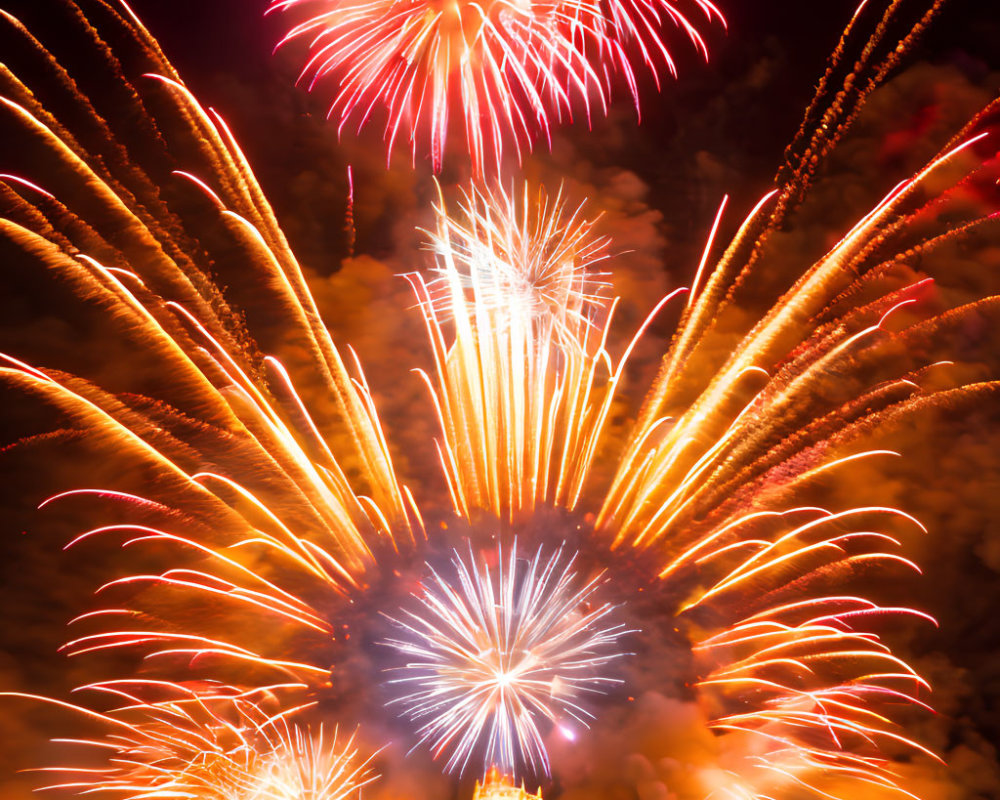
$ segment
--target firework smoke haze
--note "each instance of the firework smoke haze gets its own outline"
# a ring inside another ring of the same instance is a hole
[[[996,395],[996,382],[978,372],[951,370],[946,350],[971,320],[996,318],[998,298],[931,296],[931,281],[914,274],[960,242],[987,250],[996,243],[997,169],[995,102],[810,262],[782,272],[777,243],[861,108],[936,14],[939,3],[859,13],[836,51],[778,181],[725,244],[722,210],[688,292],[664,296],[656,311],[677,310],[679,324],[636,414],[625,400],[625,368],[657,316],[615,338],[613,253],[587,209],[529,187],[442,190],[428,238],[430,269],[410,276],[429,349],[428,404],[436,420],[443,492],[411,492],[359,360],[327,331],[308,283],[229,128],[183,85],[154,40],[126,8],[96,3],[73,24],[127,107],[144,145],[130,148],[58,61],[14,18],[0,21],[42,67],[17,75],[3,67],[3,125],[23,141],[27,172],[2,179],[4,252],[58,278],[67,292],[101,311],[121,349],[156,360],[159,374],[140,393],[107,386],[103,375],[77,377],[10,353],[1,374],[7,387],[56,409],[61,429],[20,446],[87,444],[128,476],[70,484],[42,505],[85,510],[74,552],[120,543],[129,555],[103,579],[97,607],[77,616],[66,652],[110,672],[100,685],[184,686],[193,707],[224,706],[216,715],[177,717],[176,732],[197,730],[202,743],[161,776],[140,772],[135,786],[184,778],[184,764],[206,764],[217,733],[270,730],[273,720],[303,732],[278,740],[266,779],[284,784],[306,774],[348,774],[347,795],[365,778],[365,757],[344,772],[305,743],[323,721],[382,741],[388,755],[380,785],[403,786],[416,758],[390,755],[426,740],[439,754],[436,769],[476,756],[527,773],[517,758],[551,768],[554,787],[577,779],[549,736],[572,699],[564,674],[543,677],[546,695],[510,694],[510,671],[484,685],[511,702],[487,705],[518,722],[490,731],[498,712],[456,718],[454,708],[428,705],[423,682],[455,651],[489,670],[489,647],[450,649],[442,624],[471,642],[493,644],[520,619],[539,631],[551,663],[582,661],[595,677],[622,652],[617,615],[642,632],[621,668],[660,717],[694,706],[707,753],[684,791],[691,797],[907,796],[907,767],[937,756],[906,724],[926,709],[927,681],[892,646],[891,627],[931,623],[926,613],[881,591],[916,566],[905,548],[926,531],[901,502],[863,502],[828,489],[847,471],[872,469],[899,454],[871,442],[872,433],[930,411],[971,409]],[[411,627],[378,651],[424,652],[389,672],[372,669],[376,610]],[[618,716],[616,693],[572,746],[584,752]],[[476,554],[428,577],[424,566],[458,545]],[[225,290],[215,270],[236,252],[238,284]],[[367,700],[410,684],[410,697],[382,707]],[[553,554],[553,541],[580,553],[572,570]],[[470,672],[461,669],[445,688],[461,695]],[[159,702],[138,694],[125,700],[141,713]],[[281,357],[265,356],[257,338],[272,340]],[[593,576],[607,566],[600,588],[572,575]],[[102,720],[124,713],[94,701]],[[255,302],[268,306],[267,325],[251,311]],[[163,735],[158,722],[136,736]]]

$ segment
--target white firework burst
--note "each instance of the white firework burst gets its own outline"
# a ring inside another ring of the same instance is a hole
[[[407,660],[390,683],[405,693],[389,702],[400,705],[409,719],[419,723],[420,742],[428,744],[436,757],[448,752],[447,769],[461,772],[476,751],[484,752],[484,763],[512,773],[522,765],[548,773],[549,765],[542,728],[572,720],[585,726],[593,716],[584,705],[588,695],[603,694],[609,686],[622,682],[605,674],[605,667],[624,655],[619,646],[620,636],[629,632],[623,624],[609,623],[615,605],[592,601],[603,580],[600,575],[585,583],[574,570],[576,555],[567,556],[562,547],[547,557],[542,547],[529,558],[519,558],[516,541],[506,556],[500,549],[495,567],[469,553],[464,559],[456,550],[451,560],[452,574],[447,576],[433,570],[416,595],[416,608],[390,620],[402,630],[399,636],[384,642]]]

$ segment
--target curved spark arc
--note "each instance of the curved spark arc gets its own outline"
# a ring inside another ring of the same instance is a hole
[[[715,325],[744,282],[767,266],[766,243],[812,181],[813,160],[805,158],[750,216],[720,259],[699,269],[690,302],[608,488],[597,485],[593,469],[608,438],[608,412],[631,347],[617,360],[607,351],[611,309],[587,273],[600,255],[588,223],[556,202],[471,190],[457,216],[439,208],[439,228],[430,236],[439,269],[428,279],[413,277],[437,367],[427,378],[440,417],[442,458],[456,509],[467,523],[489,518],[511,527],[545,508],[597,512],[593,544],[606,543],[608,560],[634,549],[653,559],[679,625],[705,611],[713,621],[710,630],[690,630],[700,697],[712,699],[715,727],[752,739],[746,758],[757,771],[730,794],[749,797],[801,789],[827,797],[830,781],[850,780],[906,795],[886,753],[900,749],[927,754],[892,723],[896,705],[922,706],[926,683],[880,641],[877,621],[920,614],[846,594],[844,583],[861,570],[913,567],[900,553],[914,520],[895,507],[818,507],[806,490],[878,451],[856,448],[877,427],[927,409],[967,404],[996,393],[994,382],[938,389],[927,375],[941,363],[901,358],[893,346],[921,345],[973,313],[996,312],[998,298],[988,298],[914,322],[924,282],[901,286],[883,278],[897,255],[905,260],[986,225],[991,217],[969,218],[939,184],[939,172],[964,171],[963,188],[996,172],[996,159],[971,157],[988,143],[974,128],[989,123],[994,104],[916,178],[899,185],[749,329],[731,358],[706,363]],[[81,108],[109,136],[105,150],[90,153],[34,98],[14,87],[2,110],[64,168],[66,181],[126,233],[112,237],[102,220],[59,204],[67,189],[18,178],[0,183],[7,214],[2,237],[66,278],[83,298],[102,304],[139,334],[139,346],[162,359],[205,418],[111,394],[82,380],[9,358],[2,379],[54,402],[78,428],[101,435],[170,480],[157,499],[115,494],[138,514],[134,524],[91,527],[80,540],[123,534],[129,547],[170,545],[164,569],[107,583],[108,593],[125,584],[153,584],[199,609],[223,599],[234,620],[284,625],[329,645],[343,598],[363,593],[384,549],[418,547],[425,536],[414,501],[393,471],[384,434],[362,376],[355,382],[325,330],[297,265],[225,123],[198,106],[141,28],[135,28],[164,96],[208,165],[181,178],[218,213],[217,222],[277,290],[276,309],[306,344],[310,357],[297,364],[260,358],[190,248],[171,234],[174,214],[82,97]],[[208,674],[223,660],[251,687],[280,673],[281,694],[315,696],[330,686],[330,669],[320,648],[287,653],[272,641],[241,642],[238,622],[222,633],[178,624],[169,605],[159,617],[119,604],[78,618],[98,632],[77,636],[67,649],[75,653],[125,647],[186,676]],[[825,153],[864,102],[867,89],[838,98],[816,147]],[[320,375],[338,410],[332,423],[311,412],[292,376]],[[865,51],[860,78],[881,79],[911,40],[909,35],[878,62],[879,41]],[[855,378],[847,396],[818,396],[833,376]],[[910,248],[905,233],[919,235],[931,216],[933,233]],[[324,438],[330,429],[346,434],[342,443]],[[62,499],[97,497],[84,488]]]
[[[377,753],[363,756],[354,732],[345,738],[339,731],[311,730],[289,721],[304,708],[286,708],[276,713],[269,709],[271,691],[287,687],[267,686],[245,691],[222,685],[197,688],[156,680],[108,681],[79,688],[123,704],[103,713],[66,703],[56,704],[100,722],[107,731],[101,737],[57,740],[91,755],[87,766],[54,766],[35,771],[62,776],[61,782],[43,786],[47,790],[68,790],[78,794],[125,798],[198,798],[202,800],[343,800],[358,796],[362,788],[379,779],[371,764]],[[5,696],[54,703],[48,698],[6,692]]]
[[[248,334],[205,273],[200,254],[171,227],[181,228],[173,211],[166,207],[149,175],[129,160],[111,131],[64,71],[60,73],[90,113],[88,118],[104,135],[109,149],[120,151],[120,158],[100,160],[81,146],[76,138],[31,95],[2,101],[18,120],[66,170],[68,184],[78,191],[82,180],[95,208],[77,214],[56,202],[35,204],[10,191],[4,195],[12,210],[4,222],[6,237],[26,248],[40,248],[49,267],[60,272],[91,299],[112,309],[143,337],[145,348],[161,357],[179,385],[189,390],[204,418],[228,434],[249,434],[260,439],[261,458],[272,460],[277,453],[285,457],[278,467],[310,497],[320,496],[320,504],[353,505],[351,498],[332,499],[328,484],[345,482],[341,470],[310,422],[303,432],[293,431],[273,392],[285,390],[294,406],[297,398],[279,363],[271,362],[280,375],[273,387],[258,372],[257,355],[247,349]],[[381,435],[364,394],[353,381],[317,312],[301,271],[239,147],[220,118],[205,110],[185,87],[141,24],[122,19],[120,24],[136,36],[144,59],[161,74],[146,76],[162,84],[173,111],[208,164],[218,191],[213,194],[225,229],[272,289],[276,312],[287,318],[289,334],[302,337],[310,351],[311,369],[324,380],[348,428],[364,478],[389,516],[407,528],[410,516]],[[63,69],[15,18],[4,18],[40,52],[54,69]],[[305,453],[317,445],[330,457],[319,475]],[[243,417],[228,395],[230,388],[251,404],[251,414]],[[89,257],[88,252],[103,252],[127,269]],[[126,83],[141,113],[147,114],[135,88]],[[61,398],[68,406],[76,403],[69,389]],[[344,486],[335,486],[333,495],[352,491]],[[112,224],[100,219],[99,213],[109,214]],[[75,231],[65,224],[76,217]],[[115,60],[113,66],[121,76],[121,65]],[[26,225],[12,221],[23,216]],[[111,230],[118,225],[126,235]]]
[[[601,694],[610,685],[622,682],[601,674],[610,663],[626,655],[616,648],[620,637],[633,631],[605,622],[615,609],[608,602],[583,611],[603,580],[601,575],[581,586],[574,570],[575,556],[565,557],[561,548],[546,558],[541,548],[529,558],[519,557],[516,540],[505,558],[501,548],[497,568],[489,568],[471,550],[465,559],[455,551],[451,560],[452,574],[446,577],[434,569],[417,594],[418,606],[404,609],[405,617],[388,617],[401,631],[401,637],[381,642],[408,660],[393,671],[403,675],[388,682],[403,693],[391,701],[419,726],[420,742],[429,744],[437,756],[450,749],[447,769],[463,772],[474,752],[485,750],[484,765],[511,773],[523,766],[549,772],[549,761],[538,719],[554,723],[564,714],[585,726],[592,716],[575,698],[577,694]]]
[[[497,173],[505,144],[512,146],[519,158],[538,136],[550,141],[552,120],[571,119],[577,106],[588,120],[595,106],[606,112],[615,74],[623,78],[639,111],[636,69],[648,69],[657,80],[661,69],[676,75],[675,63],[661,37],[664,26],[676,26],[707,59],[706,44],[680,4],[671,0],[615,0],[609,4],[586,0],[555,0],[539,3],[528,0],[491,0],[487,2],[420,0],[387,3],[381,0],[274,0],[268,11],[306,18],[293,25],[278,46],[300,39],[308,45],[308,59],[299,78],[311,89],[328,78],[338,84],[328,115],[339,118],[338,132],[355,119],[359,130],[368,124],[376,107],[381,107],[386,119],[383,133],[390,154],[401,132],[407,131],[414,161],[426,135],[434,171],[441,169],[453,111],[459,110],[474,174]],[[710,0],[692,0],[687,4],[709,23],[725,20]]]
[[[3,99],[3,106],[61,170],[56,193],[17,193],[24,181],[0,184],[6,218],[0,222],[5,240],[36,257],[87,301],[107,310],[140,349],[153,358],[186,403],[184,411],[156,400],[116,397],[85,381],[3,355],[3,380],[59,408],[71,423],[115,447],[117,457],[151,469],[164,502],[120,495],[119,499],[156,519],[154,523],[98,527],[76,540],[124,535],[123,547],[148,547],[171,542],[182,557],[163,572],[110,581],[103,590],[150,585],[308,628],[317,636],[333,639],[331,621],[319,615],[299,597],[310,584],[340,603],[346,592],[362,586],[379,547],[407,547],[423,537],[421,518],[405,486],[399,484],[364,378],[351,375],[321,321],[301,271],[244,157],[222,120],[204,109],[185,87],[143,27],[126,17],[114,21],[136,41],[144,71],[157,70],[144,84],[168,104],[167,116],[181,124],[181,138],[196,143],[206,180],[176,170],[210,201],[226,246],[239,248],[267,290],[274,314],[297,345],[296,366],[324,385],[332,406],[322,419],[309,409],[284,363],[257,353],[245,325],[206,274],[210,257],[184,236],[181,217],[163,201],[151,175],[130,160],[110,128],[51,55],[15,18],[2,18],[58,74],[102,135],[92,152],[27,90]],[[70,654],[141,645],[160,661],[190,654],[200,662],[229,658],[245,665],[322,682],[329,672],[297,659],[272,658],[209,630],[182,630],[166,625],[78,636],[65,647]],[[137,114],[156,135],[170,164],[169,150],[136,89],[124,79],[123,67],[91,27],[87,32],[135,103]],[[59,202],[57,194],[82,192],[88,200],[77,213]],[[297,574],[290,585],[269,571]],[[62,492],[63,502],[86,493]],[[327,436],[337,436],[336,457]]]

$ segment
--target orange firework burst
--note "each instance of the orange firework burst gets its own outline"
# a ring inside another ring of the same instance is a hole
[[[290,708],[276,713],[267,711],[269,688],[265,687],[243,692],[228,686],[200,686],[198,692],[182,685],[143,681],[118,681],[81,687],[126,704],[104,714],[64,703],[55,703],[99,722],[106,732],[100,738],[61,740],[91,756],[96,753],[103,766],[93,767],[93,759],[86,759],[87,766],[57,766],[43,771],[61,776],[60,782],[47,785],[46,790],[61,789],[81,794],[121,798],[196,798],[204,800],[341,800],[358,796],[361,789],[379,777],[370,766],[373,756],[361,757],[354,735],[348,737],[300,728],[287,719],[302,709]],[[52,703],[51,699],[19,695],[26,698]],[[154,694],[160,699],[143,699]]]
[[[509,690],[510,674],[493,668],[513,651],[495,644],[519,624],[516,605],[565,613],[513,656],[522,664],[546,657],[542,694],[558,695],[574,653],[558,651],[594,609],[556,580],[528,580],[515,562],[497,579],[487,564],[513,536],[573,540],[566,547],[596,552],[613,585],[618,564],[653,565],[647,589],[693,659],[692,685],[716,729],[742,745],[740,765],[718,795],[743,798],[831,794],[850,784],[906,794],[892,765],[896,755],[932,754],[898,727],[899,710],[922,706],[925,681],[881,640],[879,620],[927,617],[917,610],[878,603],[852,589],[856,575],[917,567],[903,555],[903,537],[924,528],[901,508],[826,501],[816,487],[859,462],[898,454],[865,444],[872,429],[923,410],[976,402],[996,392],[995,382],[942,384],[926,343],[974,313],[996,311],[997,297],[921,316],[911,313],[926,285],[896,268],[995,220],[963,200],[974,190],[994,198],[998,166],[989,131],[995,102],[921,171],[899,185],[751,320],[738,306],[741,289],[768,270],[771,240],[806,193],[820,158],[832,149],[867,97],[939,6],[935,2],[900,43],[886,39],[900,5],[893,4],[839,89],[832,88],[847,51],[838,49],[808,121],[796,139],[779,187],[758,203],[715,263],[711,237],[658,374],[620,442],[612,429],[626,366],[647,323],[619,354],[609,342],[615,301],[598,272],[607,245],[583,216],[539,192],[469,189],[455,213],[441,200],[431,242],[431,277],[411,276],[434,363],[425,379],[440,428],[438,449],[453,508],[433,511],[446,525],[426,526],[416,500],[397,473],[374,401],[357,362],[347,368],[248,164],[222,120],[201,108],[138,22],[125,13],[108,22],[136,45],[161,117],[150,116],[117,60],[111,66],[147,131],[177,127],[200,167],[176,171],[190,202],[170,205],[49,53],[15,19],[5,18],[76,96],[84,124],[107,135],[93,150],[17,80],[1,102],[11,130],[27,136],[58,169],[44,188],[21,176],[0,182],[2,239],[110,314],[141,351],[155,355],[185,409],[163,400],[113,394],[91,382],[5,356],[4,382],[56,406],[74,428],[150,475],[148,496],[86,487],[60,493],[58,502],[120,501],[128,521],[83,531],[74,544],[117,535],[128,548],[148,548],[149,572],[111,580],[101,591],[111,604],[80,616],[69,654],[111,651],[135,654],[174,684],[238,686],[230,695],[203,688],[182,701],[178,729],[205,728],[193,711],[218,703],[250,721],[236,729],[268,732],[294,710],[379,713],[355,687],[390,681],[367,661],[352,673],[348,658],[364,651],[350,623],[414,588],[412,567],[466,534],[487,565],[474,579],[461,570],[421,597],[442,618],[456,619],[480,649],[463,651],[489,689]],[[258,353],[248,325],[210,278],[213,255],[240,251],[245,271],[294,345],[294,366]],[[268,779],[302,773],[280,759],[336,767],[296,733],[264,748]],[[442,719],[454,710],[421,699],[439,751],[469,729]],[[193,207],[215,227],[204,247],[177,233]],[[502,746],[538,751],[538,713]],[[226,786],[246,787],[259,767],[224,759]],[[199,760],[188,753],[166,768],[170,781]],[[267,715],[251,702],[262,691],[283,710]],[[156,788],[155,769],[121,779]],[[325,402],[307,404],[303,381]],[[156,737],[166,716],[139,735]],[[152,764],[130,756],[131,769]]]

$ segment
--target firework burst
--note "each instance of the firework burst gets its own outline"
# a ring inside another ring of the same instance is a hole
[[[419,727],[419,736],[438,754],[449,749],[448,769],[463,770],[474,753],[485,753],[484,762],[512,773],[523,765],[548,772],[549,764],[539,720],[555,724],[570,718],[585,726],[592,715],[585,709],[585,698],[619,681],[604,675],[609,664],[623,656],[617,642],[626,631],[623,625],[608,625],[613,606],[592,603],[601,581],[599,577],[581,586],[573,569],[575,559],[557,551],[546,559],[541,549],[527,559],[519,558],[516,541],[506,558],[500,550],[498,567],[491,569],[470,553],[465,559],[454,553],[449,576],[434,571],[417,595],[419,606],[392,620],[402,634],[384,642],[406,660],[390,683],[404,692],[397,702]]]
[[[338,87],[328,114],[339,119],[338,130],[354,120],[363,128],[378,106],[386,112],[384,135],[390,151],[399,138],[407,138],[414,156],[427,139],[434,170],[441,170],[451,115],[462,114],[465,140],[476,173],[491,159],[497,169],[505,142],[513,145],[519,155],[540,134],[548,139],[551,123],[572,115],[576,104],[588,118],[592,108],[606,109],[615,73],[623,77],[639,110],[635,61],[656,75],[663,69],[675,72],[673,58],[660,37],[665,24],[681,28],[707,58],[707,49],[695,25],[686,17],[687,5],[708,22],[723,17],[709,0],[676,3],[669,0],[614,0],[609,3],[580,0],[544,2],[407,0],[403,2],[379,2],[375,0],[274,0],[270,11],[304,12],[306,19],[293,26],[283,42],[301,39],[309,44],[309,57],[301,77],[311,88],[329,76]]]
[[[553,327],[561,339],[572,340],[576,330],[589,322],[606,302],[603,295],[609,284],[594,268],[608,258],[608,240],[592,233],[597,220],[584,219],[580,207],[570,214],[561,193],[551,200],[541,187],[533,197],[527,183],[518,197],[498,189],[484,190],[474,186],[464,196],[457,213],[450,213],[443,197],[437,207],[437,229],[427,232],[437,263],[437,278],[426,285],[434,316],[449,321],[466,306],[466,295],[475,296],[475,306],[486,316],[479,324],[509,335],[518,330],[543,330]]]
[[[894,189],[815,263],[804,265],[757,316],[740,313],[741,290],[767,271],[773,238],[803,197],[820,162],[939,6],[935,2],[915,25],[899,25],[896,2],[835,87],[857,29],[836,52],[775,192],[760,201],[715,263],[711,241],[658,374],[621,443],[609,430],[631,344],[613,358],[608,336],[615,302],[592,269],[606,250],[582,216],[533,192],[469,191],[458,214],[439,204],[430,277],[411,276],[435,365],[426,378],[440,426],[439,451],[455,514],[435,509],[464,530],[529,534],[543,512],[587,520],[574,528],[605,565],[640,558],[653,565],[649,594],[693,655],[692,688],[707,706],[712,727],[746,745],[731,797],[830,795],[848,784],[905,793],[891,763],[895,753],[928,754],[895,723],[901,708],[922,706],[926,683],[879,638],[879,621],[923,617],[916,609],[881,605],[852,589],[859,575],[916,567],[903,554],[905,538],[924,529],[900,508],[837,503],[819,489],[857,462],[894,455],[864,444],[872,430],[926,410],[978,402],[996,392],[995,382],[943,384],[931,344],[974,314],[996,314],[996,297],[937,312],[919,306],[926,283],[900,267],[972,232],[986,234],[993,219],[964,201],[971,194],[995,198],[998,165],[987,135],[999,105],[988,107],[920,172]],[[3,381],[58,408],[69,429],[151,476],[143,494],[86,488],[61,493],[59,503],[119,502],[128,521],[86,530],[76,545],[112,535],[156,562],[148,573],[114,578],[102,590],[103,606],[78,618],[69,654],[111,651],[142,656],[145,667],[173,681],[234,685],[247,698],[264,689],[288,710],[342,696],[344,620],[383,584],[400,580],[399,559],[424,558],[439,530],[425,526],[414,497],[397,475],[372,396],[358,365],[345,366],[254,176],[227,128],[186,90],[143,27],[126,12],[109,16],[114,40],[134,45],[140,69],[124,68],[92,27],[86,28],[158,157],[173,163],[161,131],[178,129],[199,169],[175,167],[191,204],[170,205],[54,59],[15,19],[4,18],[76,99],[84,127],[103,136],[79,136],[11,75],[2,108],[9,125],[56,167],[49,185],[18,176],[1,182],[4,245],[62,278],[86,302],[98,304],[170,378],[169,399],[114,395],[94,383],[6,356]],[[607,607],[572,613],[595,587],[577,588],[568,562],[528,545],[527,563],[495,552],[499,568],[456,557],[452,574],[431,577],[391,648],[414,657],[395,679],[419,737],[460,766],[482,745],[488,761],[546,764],[538,722],[585,711],[574,693],[599,687],[621,631],[604,620]],[[294,346],[294,363],[261,355],[249,327],[208,276],[226,250],[241,252],[242,277],[257,284]],[[564,671],[583,663],[593,678],[552,669],[511,686],[513,662],[496,671],[501,653],[514,656],[514,632],[547,634],[523,649]],[[182,235],[193,209],[213,231],[214,254]],[[159,116],[151,114],[126,76],[150,72]],[[464,711],[437,703],[439,688],[449,697],[490,698]],[[304,377],[326,401],[316,408],[297,387]],[[468,689],[477,672],[487,676],[481,697]]]
[[[607,258],[607,242],[593,233],[593,223],[540,192],[534,196],[526,187],[521,198],[473,190],[453,215],[443,203],[437,207],[438,226],[431,236],[437,276],[428,283],[421,274],[409,276],[425,321],[435,360],[435,378],[425,375],[441,424],[441,459],[456,510],[469,519],[482,509],[510,522],[550,502],[560,507],[575,507],[596,451],[628,354],[615,365],[605,345],[616,302],[604,296],[600,274],[592,268]]]
[[[108,732],[101,738],[66,740],[62,743],[99,755],[104,766],[57,766],[43,771],[64,776],[64,780],[44,788],[71,790],[78,794],[134,799],[196,798],[204,800],[341,800],[359,796],[360,789],[379,778],[370,765],[374,756],[362,757],[354,735],[343,737],[338,732],[310,731],[288,721],[300,708],[289,708],[274,714],[267,711],[269,686],[245,692],[226,686],[200,686],[197,691],[183,685],[136,680],[111,682],[81,687],[126,704],[105,714],[62,703],[57,704],[98,722]],[[160,700],[142,699],[154,693]],[[23,695],[33,700],[55,701]]]

